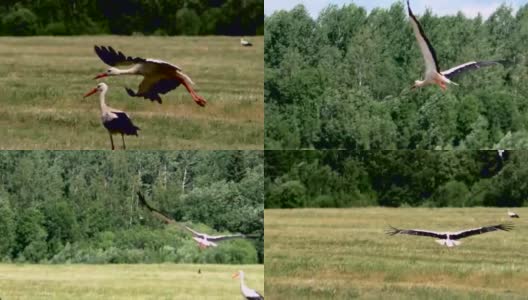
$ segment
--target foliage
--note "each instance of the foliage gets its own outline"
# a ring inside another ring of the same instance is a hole
[[[380,205],[393,207],[406,206],[450,207],[492,206],[509,207],[526,205],[528,200],[528,185],[523,179],[528,176],[528,166],[524,163],[528,158],[528,153],[521,151],[507,151],[502,159],[496,151],[429,151],[425,150],[407,151],[347,151],[327,150],[325,151],[266,151],[265,176],[265,208],[332,207],[355,207]]]
[[[0,231],[2,238],[0,245],[0,257],[7,261],[67,263],[216,263],[241,264],[263,262],[263,153],[252,151],[228,152],[130,152],[114,153],[99,151],[81,152],[33,152],[0,152]],[[136,196],[136,191],[142,191],[148,198],[152,205],[168,213],[177,220],[208,233],[238,232],[256,236],[258,240],[227,241],[216,249],[200,251],[190,234],[179,227],[166,227],[139,205]],[[232,179],[232,172],[222,166],[234,164],[231,169],[242,170],[236,180]]]
[[[420,19],[438,54],[441,67],[445,69],[468,61],[497,59],[511,62],[506,67],[496,66],[464,75],[455,79],[461,86],[451,86],[445,94],[437,87],[431,86],[416,90],[410,90],[413,80],[422,76],[424,63],[409,22],[403,1],[398,1],[387,9],[373,9],[368,15],[364,8],[351,4],[341,6],[331,5],[322,11],[318,18],[313,19],[302,4],[289,11],[279,11],[265,19],[265,73],[266,149],[429,149],[433,150],[498,149],[503,145],[510,149],[518,149],[527,143],[528,106],[524,105],[528,94],[526,83],[528,47],[527,43],[528,5],[522,6],[516,14],[507,6],[500,6],[486,21],[479,17],[471,19],[460,13],[455,16],[435,16],[428,10]]]
[[[213,1],[205,0],[165,0],[161,1],[135,0],[108,1],[100,0],[49,0],[33,1],[11,0],[0,2],[0,18],[4,25],[1,34],[6,35],[68,35],[91,34],[113,34],[130,35],[138,32],[144,34],[197,35],[229,35],[234,36],[263,34],[264,15],[264,0],[217,0]]]

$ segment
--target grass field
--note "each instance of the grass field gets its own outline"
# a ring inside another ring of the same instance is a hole
[[[364,208],[360,209],[296,210],[266,210],[265,215],[265,250],[266,262],[265,266],[267,299],[500,299],[528,299],[528,221],[528,208],[513,210],[521,215],[521,219],[513,220],[516,227],[512,232],[494,232],[464,239],[459,247],[453,248],[442,247],[431,238],[399,235],[391,236],[383,234],[388,224],[402,228],[418,228],[439,231],[455,231],[510,221],[505,209],[469,208],[461,209]]]
[[[125,85],[136,91],[142,76],[125,76],[105,79],[110,88],[107,94],[107,105],[126,111],[141,129],[139,138],[131,137],[127,139],[127,149],[263,149],[264,114],[263,109],[263,37],[256,37],[251,39],[255,46],[251,48],[240,47],[238,38],[224,37],[155,37],[86,36],[82,37],[62,37],[0,38],[0,127],[2,131],[0,149],[110,149],[108,134],[101,124],[98,97],[93,96],[83,101],[82,96],[96,86],[97,81],[91,79],[108,68],[94,53],[93,45],[110,45],[130,56],[139,56],[163,59],[178,65],[194,80],[198,92],[209,101],[205,108],[198,107],[183,87],[162,96],[164,103],[160,105],[141,98],[131,98],[124,92]]]
[[[215,299],[224,300],[242,299],[240,292],[239,280],[231,278],[231,274],[241,269],[245,271],[247,285],[263,293],[264,277],[263,266],[187,265],[165,264],[161,265],[0,265],[0,298],[5,300],[26,299],[153,299]],[[201,268],[201,274],[197,273]]]

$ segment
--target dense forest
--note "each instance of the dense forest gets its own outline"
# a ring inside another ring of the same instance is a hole
[[[266,151],[265,170],[266,208],[331,207],[383,206],[396,207],[404,206],[449,207],[496,206],[503,207],[511,207],[528,205],[528,151],[507,151],[500,156],[497,151],[430,151],[426,150],[372,151],[326,150],[328,151]]]
[[[2,0],[0,4],[0,35],[6,35],[25,36],[30,35],[68,35],[91,34],[108,34],[129,35],[133,34],[178,35],[261,35],[264,31],[264,0],[127,0],[114,1],[100,0]]]
[[[263,263],[263,204],[264,200],[263,171],[263,153],[258,151],[200,152],[185,151],[179,152],[126,152],[114,153],[102,151],[2,151],[0,155],[0,252],[0,260],[7,262],[76,263],[234,263],[238,264]],[[215,248],[200,250],[190,234],[177,226],[164,225],[140,205],[136,194],[139,190],[143,193],[151,205],[198,231],[209,233],[233,233],[238,232],[258,237],[256,239],[227,241]]]
[[[528,60],[528,3],[515,12],[508,6],[502,5],[487,19],[465,17],[462,13],[452,16],[438,16],[429,10],[419,18],[437,53],[440,65],[443,70],[468,61],[502,59],[511,63],[506,67],[498,66],[472,72],[454,79],[461,86],[451,86],[445,94],[435,85],[411,91],[414,81],[423,77],[424,64],[402,0],[387,9],[374,9],[368,14],[364,8],[352,4],[339,7],[331,4],[314,20],[302,5],[290,11],[279,11],[265,18],[265,73],[266,149],[434,149],[438,150],[461,149],[519,149],[528,147]]]

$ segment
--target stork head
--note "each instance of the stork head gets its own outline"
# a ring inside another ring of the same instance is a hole
[[[119,70],[117,68],[111,67],[105,72],[100,74],[95,77],[94,78],[94,79],[98,79],[110,76],[114,76],[119,75]]]
[[[105,83],[99,83],[96,87],[86,94],[84,95],[84,99],[85,98],[94,94],[98,92],[107,92],[105,91],[109,88],[108,87]]]
[[[244,274],[244,272],[240,270],[240,271],[233,273],[232,278],[234,279],[239,277],[243,278]]]

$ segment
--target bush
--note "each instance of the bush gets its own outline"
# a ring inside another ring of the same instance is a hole
[[[41,32],[41,34],[46,35],[57,35],[61,36],[69,34],[67,26],[62,22],[54,22],[46,25],[46,26]]]
[[[18,7],[18,8],[8,13],[2,20],[3,25],[3,29],[6,34],[17,36],[25,36],[34,35],[37,31],[37,17],[31,10],[22,7]]]
[[[270,208],[296,208],[304,206],[304,198],[306,193],[306,189],[304,185],[299,181],[288,181],[275,188],[270,192]]]

